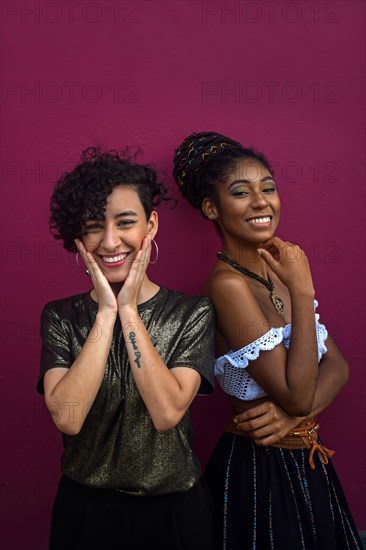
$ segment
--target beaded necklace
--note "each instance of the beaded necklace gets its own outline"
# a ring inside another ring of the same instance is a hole
[[[256,280],[265,286],[269,290],[272,303],[279,314],[284,317],[284,305],[282,300],[276,295],[275,291],[275,287],[273,282],[270,276],[268,274],[268,280],[264,279],[259,275],[242,266],[220,252],[218,252],[217,257],[221,260],[227,263],[232,267],[243,274]]]

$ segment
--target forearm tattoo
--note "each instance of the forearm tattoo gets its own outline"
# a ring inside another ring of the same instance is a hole
[[[141,354],[138,348],[136,340],[136,336],[135,332],[130,332],[128,335],[129,340],[132,345],[133,348],[135,353],[135,357],[134,361],[139,369],[140,367],[141,369],[140,357],[141,359]]]

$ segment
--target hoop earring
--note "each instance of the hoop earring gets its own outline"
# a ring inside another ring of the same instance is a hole
[[[76,263],[78,267],[79,268],[80,268],[79,261],[79,253],[77,252],[75,257]]]
[[[159,251],[158,246],[155,240],[153,239],[152,238],[152,242],[155,246],[156,252],[156,257],[154,261],[149,261],[149,264],[153,265],[154,264],[157,262],[159,254]]]

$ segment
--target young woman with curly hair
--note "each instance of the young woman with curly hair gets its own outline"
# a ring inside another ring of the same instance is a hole
[[[210,458],[206,472],[220,520],[219,547],[225,550],[361,550],[361,544],[343,492],[330,459],[333,453],[320,442],[315,415],[328,406],[347,381],[349,367],[314,310],[317,306],[309,263],[301,248],[276,236],[281,206],[272,168],[264,156],[223,135],[212,132],[202,132],[188,136],[177,149],[174,160],[174,176],[182,195],[216,225],[221,238],[221,250],[205,285],[205,293],[213,302],[216,312],[216,375],[232,406],[233,416]]]
[[[213,310],[208,298],[194,297],[166,289],[149,279],[146,272],[149,263],[151,244],[158,230],[158,215],[153,206],[166,199],[166,190],[151,167],[138,164],[112,151],[104,153],[93,147],[84,152],[81,163],[59,181],[52,195],[50,225],[55,238],[62,240],[67,251],[79,253],[85,263],[93,285],[91,291],[48,303],[42,313],[42,351],[38,391],[44,393],[46,404],[63,438],[62,476],[53,510],[50,550],[145,550],[151,546],[165,549],[212,550],[214,546],[212,507],[204,484],[200,478],[200,466],[191,448],[191,432],[188,408],[197,393],[210,393],[213,388]]]

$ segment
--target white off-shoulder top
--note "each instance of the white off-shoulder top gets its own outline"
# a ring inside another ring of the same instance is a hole
[[[271,350],[282,342],[288,351],[289,348],[291,335],[291,324],[288,324],[283,327],[276,328],[272,328],[256,340],[236,351],[230,351],[216,359],[215,366],[215,374],[222,388],[227,394],[235,396],[245,401],[256,399],[268,395],[255,381],[249,374],[246,369],[250,361],[257,359],[261,351]],[[325,344],[328,334],[325,326],[319,322],[319,314],[315,313],[317,344],[318,342],[318,362],[327,351]],[[314,311],[318,306],[318,302],[314,299]]]

